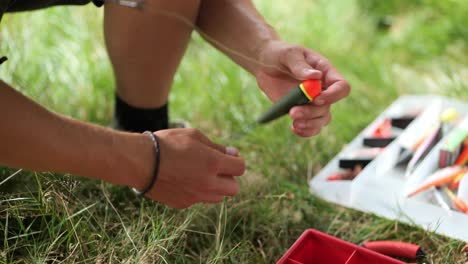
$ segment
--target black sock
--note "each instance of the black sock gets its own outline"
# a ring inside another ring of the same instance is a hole
[[[115,111],[114,115],[118,125],[120,129],[127,131],[134,132],[143,132],[147,130],[151,131],[155,131],[169,128],[168,127],[168,103],[158,108],[140,108],[132,106],[125,102],[116,94],[115,103]]]

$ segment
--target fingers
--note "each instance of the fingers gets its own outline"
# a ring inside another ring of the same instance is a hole
[[[316,105],[332,104],[348,96],[351,90],[349,83],[343,77],[329,61],[317,53],[307,49],[305,52],[306,54],[306,61],[316,69],[321,71],[323,74],[324,91],[320,95],[314,99],[313,103]]]
[[[350,92],[350,86],[348,82],[344,80],[341,80],[334,83],[325,90],[314,100],[317,105],[330,104],[332,104],[348,96]]]
[[[294,120],[303,119],[312,119],[321,117],[327,115],[330,111],[330,105],[320,106],[315,106],[311,104],[305,104],[307,105],[296,106],[292,108],[289,112],[290,117]]]
[[[222,175],[239,176],[243,174],[245,170],[245,163],[243,158],[239,155],[239,151],[233,147],[226,147],[222,145],[214,143],[210,140],[204,135],[196,129],[190,129],[189,132],[191,135],[213,151],[211,153],[213,159],[209,159],[210,164],[212,162],[211,167],[214,168],[214,172],[218,175]]]
[[[299,132],[312,132],[312,130],[319,130],[324,127],[328,125],[330,121],[330,115],[326,115],[326,116],[314,119],[306,120],[295,120],[293,123],[293,127]]]
[[[199,140],[201,142],[213,149],[226,154],[227,151],[225,146],[220,145],[213,142],[202,133],[198,130],[193,128],[187,128],[188,133],[194,138]]]
[[[305,138],[315,136],[319,134],[320,133],[320,129],[310,129],[305,131],[297,129],[298,128],[292,127],[291,126],[291,131],[297,135]]]
[[[217,176],[216,182],[216,186],[217,194],[225,196],[235,196],[240,190],[239,184],[234,177],[230,176]]]
[[[240,176],[244,174],[245,170],[245,162],[243,158],[239,156],[233,156],[227,155],[220,153],[216,153],[214,157],[215,168],[217,175],[219,175]]]
[[[239,184],[234,177],[230,176],[216,176],[212,184],[205,186],[207,188],[195,195],[193,199],[197,202],[210,203],[217,203],[223,200],[223,198],[227,196],[232,197],[239,193],[240,189]]]
[[[299,47],[292,47],[283,52],[280,58],[280,63],[290,70],[290,72],[294,75],[296,79],[300,80],[315,79],[322,79],[322,72],[313,68],[306,60],[306,56],[305,55],[304,50]]]
[[[293,126],[299,130],[303,130],[316,129],[320,129],[328,124],[330,120],[330,115],[327,115],[322,117],[313,119],[307,119],[309,120],[302,119],[296,120],[293,122]]]
[[[304,137],[308,137],[316,135],[320,132],[320,129],[329,124],[331,118],[330,109],[330,105],[320,106],[315,106],[311,104],[306,104],[308,105],[298,106],[291,109],[289,115],[293,120],[292,131],[298,135]]]
[[[200,202],[205,203],[213,204],[217,203],[222,202],[225,196],[221,195],[211,195],[203,198]]]
[[[229,146],[227,147],[224,146],[213,142],[202,133],[198,130],[194,129],[190,129],[190,133],[192,133],[194,137],[200,140],[201,142],[215,150],[221,153],[232,156],[240,156],[240,154],[238,150],[234,147]]]
[[[239,193],[240,189],[239,184],[234,177],[230,176],[226,176],[220,175],[215,178],[212,184],[205,186],[207,188],[203,191],[194,196],[197,203],[198,202],[211,203],[215,203],[219,202],[226,196],[232,197]]]
[[[311,119],[302,119],[294,120],[292,128],[291,128],[294,133],[300,136],[305,137],[310,137],[319,134],[321,129],[329,124],[331,119],[331,115],[329,112],[322,116],[317,118]]]
[[[159,170],[160,173],[158,181],[152,189],[146,195],[152,199],[160,201],[174,208],[185,208],[199,202],[212,203],[220,202],[226,196],[235,196],[239,191],[239,186],[234,177],[242,175],[245,170],[245,163],[238,150],[232,147],[227,147],[214,143],[196,129],[170,129],[158,132],[160,143],[165,146],[162,157]]]

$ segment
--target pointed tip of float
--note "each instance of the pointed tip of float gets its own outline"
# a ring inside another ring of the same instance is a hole
[[[256,123],[259,124],[265,124],[269,122],[270,120],[265,116],[263,115],[261,116],[256,119]]]

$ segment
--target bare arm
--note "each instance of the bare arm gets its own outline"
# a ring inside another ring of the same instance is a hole
[[[237,63],[255,76],[259,86],[271,100],[276,101],[303,80],[312,79],[320,79],[324,91],[310,104],[294,107],[290,110],[289,114],[293,121],[291,129],[296,134],[303,137],[309,137],[318,134],[323,126],[327,126],[331,119],[330,106],[348,95],[350,91],[350,85],[327,59],[311,49],[282,41],[271,27],[256,10],[251,0],[201,0],[201,4],[198,21],[198,27],[207,35],[206,39],[229,56]],[[243,54],[241,57],[232,49]]]
[[[273,40],[280,39],[274,30],[263,18],[256,9],[251,0],[202,0],[197,25],[205,36],[204,36],[209,42],[222,51],[249,72],[255,74],[259,68],[259,64],[254,62],[260,62],[259,54],[266,44]],[[238,53],[243,54],[240,57]]]
[[[153,155],[151,141],[145,135],[124,133],[77,121],[51,112],[30,100],[7,85],[0,81],[0,146],[0,164],[15,167],[19,167],[32,170],[68,173],[104,180],[113,184],[134,186],[142,188],[144,183],[151,174],[150,162]]]
[[[0,164],[34,170],[74,174],[102,180],[118,185],[126,185],[142,190],[147,186],[154,172],[155,156],[152,140],[148,136],[141,134],[120,132],[85,123],[52,113],[14,90],[0,80]],[[215,203],[222,200],[224,196],[234,196],[240,189],[234,177],[242,175],[245,169],[244,160],[235,149],[226,147],[213,143],[201,133],[193,129],[171,129],[154,132],[158,137],[161,150],[158,179],[154,187],[145,196],[164,203],[172,207],[184,208],[198,202]]]

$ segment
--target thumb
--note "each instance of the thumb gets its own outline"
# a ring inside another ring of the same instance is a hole
[[[295,78],[299,80],[318,79],[322,79],[322,72],[313,68],[312,66],[307,63],[304,52],[296,48],[295,50],[287,52],[282,57],[281,63],[288,69],[289,69],[292,74]]]

